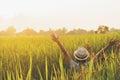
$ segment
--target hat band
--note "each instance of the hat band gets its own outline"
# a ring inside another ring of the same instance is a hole
[[[80,61],[85,60],[89,57],[89,54],[84,58],[83,59],[79,58],[74,54],[74,57],[78,60]]]

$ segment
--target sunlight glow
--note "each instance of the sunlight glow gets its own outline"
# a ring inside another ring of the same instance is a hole
[[[44,29],[46,30],[50,28],[58,28],[65,27],[69,29],[78,28],[83,28],[88,30],[92,29],[96,29],[98,25],[104,24],[105,25],[109,25],[107,26],[119,28],[120,15],[120,4],[119,6],[120,0],[4,0],[0,2],[0,30],[2,30],[6,28],[11,25],[15,26],[17,29],[17,31],[19,31],[27,27],[30,27],[35,29],[36,30],[40,29]]]

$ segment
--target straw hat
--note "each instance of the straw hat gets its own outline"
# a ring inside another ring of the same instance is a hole
[[[86,48],[82,47],[79,47],[74,53],[74,57],[78,60],[80,61],[88,59],[90,55]]]

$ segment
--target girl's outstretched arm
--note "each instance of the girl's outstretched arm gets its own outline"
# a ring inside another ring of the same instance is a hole
[[[58,45],[64,54],[66,59],[67,59],[68,62],[72,61],[71,60],[71,58],[68,52],[63,45],[59,40],[57,35],[54,33],[53,32],[51,36],[54,42],[55,41]]]
[[[111,39],[108,44],[97,53],[94,57],[93,61],[96,62],[96,61],[100,56],[101,55],[110,47],[115,44],[118,40],[114,39]]]
[[[120,42],[116,44],[115,52],[114,53],[118,55],[120,47]]]

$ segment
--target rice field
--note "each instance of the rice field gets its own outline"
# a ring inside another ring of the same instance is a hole
[[[56,43],[52,41],[50,36],[33,36],[29,37],[26,36],[22,37],[0,37],[0,80],[120,80],[120,55],[114,55],[113,48],[114,50],[114,46],[110,48],[107,52],[104,53],[104,58],[105,58],[104,62],[101,62],[97,64],[94,66],[91,61],[88,69],[81,72],[82,73],[73,72],[69,70],[68,64],[63,54],[60,49]],[[86,46],[84,45],[89,44],[92,46],[94,53],[94,54],[106,45],[108,41],[112,38],[116,38],[120,40],[120,33],[111,33],[107,34],[100,34],[80,35],[68,35],[60,36],[59,38],[65,47],[69,52],[72,57],[73,61],[74,59],[73,54],[77,47],[82,46]]]

